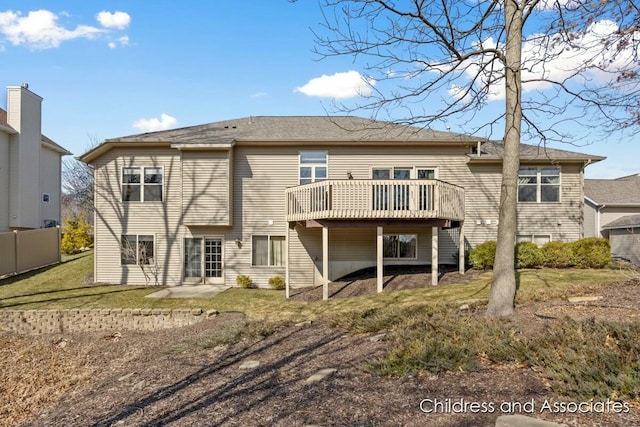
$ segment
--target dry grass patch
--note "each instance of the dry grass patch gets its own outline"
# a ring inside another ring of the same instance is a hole
[[[73,385],[88,378],[89,372],[85,361],[76,357],[64,349],[60,344],[56,345],[37,338],[28,341],[11,335],[0,335],[0,402],[0,426],[12,426],[33,418],[45,407],[49,407],[58,402]]]

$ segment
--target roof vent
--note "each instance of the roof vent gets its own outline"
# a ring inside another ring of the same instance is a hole
[[[21,87],[24,89],[28,89],[29,87],[28,83],[22,83]]]

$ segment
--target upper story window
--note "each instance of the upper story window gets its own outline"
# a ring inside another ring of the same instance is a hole
[[[519,169],[518,184],[518,202],[560,202],[560,167],[523,167]]]
[[[318,181],[322,181],[327,179],[327,151],[301,151],[299,154],[299,184],[306,184]]]
[[[163,200],[163,171],[162,167],[124,167],[122,170],[122,201],[137,201],[146,202]]]

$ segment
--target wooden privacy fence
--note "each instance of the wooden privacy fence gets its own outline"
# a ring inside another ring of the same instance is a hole
[[[10,275],[18,274],[38,268],[58,263],[61,261],[60,243],[61,235],[59,226],[54,228],[49,228],[19,231],[0,233],[0,278]]]

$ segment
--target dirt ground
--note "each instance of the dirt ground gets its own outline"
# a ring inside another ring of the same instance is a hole
[[[350,335],[344,330],[317,323],[282,327],[268,338],[205,349],[192,343],[204,342],[211,332],[243,321],[243,314],[225,313],[194,326],[143,334],[123,331],[119,334],[91,333],[21,337],[1,333],[0,397],[12,404],[24,403],[22,411],[0,413],[0,425],[60,426],[218,426],[492,426],[500,414],[514,412],[564,423],[569,426],[621,426],[640,425],[640,410],[636,401],[627,414],[589,412],[580,414],[543,410],[545,402],[555,399],[548,383],[534,370],[515,365],[497,367],[474,373],[456,372],[436,375],[427,374],[406,378],[382,378],[370,375],[364,368],[365,363],[383,354],[389,342],[374,335]],[[590,315],[599,318],[626,320],[637,314],[640,307],[640,280],[632,280],[608,287],[600,301],[574,306],[562,301],[526,304],[518,307],[511,321],[516,329],[543,327],[557,316]],[[47,394],[38,398],[39,391],[21,387],[16,383],[26,381],[39,370],[53,377],[42,386]],[[63,376],[76,379],[58,387],[47,363],[64,366]],[[322,368],[336,368],[337,372],[322,382],[310,383],[306,379]],[[466,411],[455,409],[462,403],[477,403],[492,411],[476,413],[468,406]],[[240,365],[249,361],[260,362],[258,367],[243,369]],[[359,292],[346,285],[342,291],[352,295]],[[441,403],[439,412],[430,411],[434,402]]]

